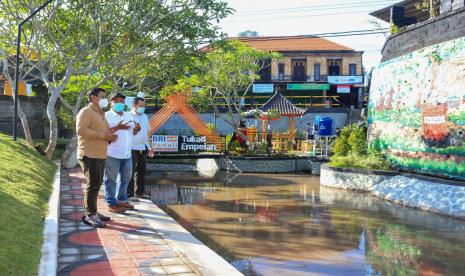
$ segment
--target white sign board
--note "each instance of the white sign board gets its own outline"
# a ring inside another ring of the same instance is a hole
[[[359,84],[363,83],[363,77],[361,76],[328,76],[327,79],[328,83],[333,84]]]
[[[253,92],[256,93],[270,93],[274,92],[274,85],[272,84],[253,84]]]
[[[176,135],[153,135],[152,138],[152,146],[155,152],[178,152],[178,136]]]

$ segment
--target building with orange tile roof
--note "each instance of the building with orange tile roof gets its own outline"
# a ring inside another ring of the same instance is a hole
[[[363,82],[362,52],[322,37],[314,36],[268,36],[264,37],[230,37],[229,40],[238,40],[257,50],[279,52],[283,57],[278,60],[268,60],[264,61],[267,66],[260,72],[260,78],[253,87],[254,93],[246,101],[246,106],[259,106],[267,101],[274,92],[280,92],[295,105],[303,108],[322,107],[361,107],[363,99]],[[199,49],[203,52],[211,51],[211,45]]]

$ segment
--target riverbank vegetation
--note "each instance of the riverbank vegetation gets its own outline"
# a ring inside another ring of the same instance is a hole
[[[389,170],[390,166],[384,154],[372,148],[367,147],[366,131],[362,126],[350,125],[343,128],[333,147],[333,155],[330,160],[330,166],[340,168],[376,170]]]
[[[8,136],[0,134],[0,162],[1,166],[0,175],[0,209],[3,213],[0,217],[0,275],[36,275],[40,258],[40,251],[42,244],[43,221],[47,213],[47,203],[52,190],[52,184],[56,167],[53,162],[48,161],[33,148],[26,145],[26,142],[15,142]]]

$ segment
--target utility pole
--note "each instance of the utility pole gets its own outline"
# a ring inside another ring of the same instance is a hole
[[[13,129],[13,140],[17,142],[17,128],[18,108],[18,103],[19,99],[18,95],[19,87],[19,70],[20,60],[21,48],[20,50],[21,44],[21,40],[22,26],[26,23],[40,11],[54,0],[48,0],[34,11],[25,19],[18,25],[17,41],[16,50],[16,56],[15,77],[15,81],[14,102],[14,106]]]

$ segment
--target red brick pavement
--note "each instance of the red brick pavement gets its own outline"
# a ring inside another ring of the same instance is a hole
[[[83,193],[82,188],[85,180],[80,169],[62,170],[61,188],[60,233],[59,246],[58,275],[65,275],[76,276],[80,275],[91,276],[122,275],[126,276],[137,275],[198,275],[194,270],[192,265],[173,250],[156,231],[150,227],[141,214],[136,211],[128,211],[123,214],[107,214],[102,192],[99,196],[98,203],[98,209],[100,213],[112,216],[112,221],[107,223],[107,228],[95,229],[82,223],[81,218],[83,214]]]

